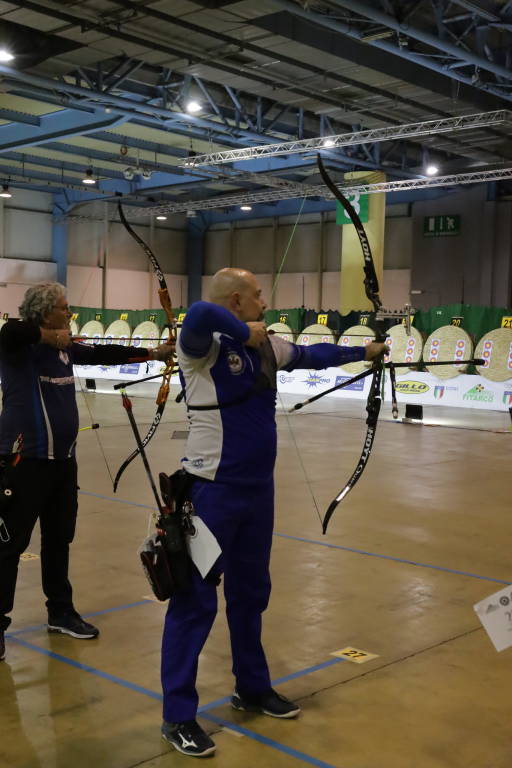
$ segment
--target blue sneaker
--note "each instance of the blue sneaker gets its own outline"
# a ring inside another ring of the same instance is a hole
[[[200,757],[204,757],[211,755],[215,752],[216,746],[212,739],[208,736],[195,720],[192,720],[181,723],[170,723],[163,721],[161,729],[162,738],[174,746],[176,750],[185,755]]]
[[[300,708],[298,705],[279,694],[272,689],[264,693],[252,696],[242,696],[235,690],[231,700],[231,704],[233,708],[243,711],[256,712],[279,718],[292,718],[297,716],[300,712]]]

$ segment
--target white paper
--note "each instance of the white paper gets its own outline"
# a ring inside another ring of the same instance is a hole
[[[509,585],[474,605],[474,609],[493,644],[497,651],[501,651],[512,646],[512,585]]]
[[[195,535],[187,535],[187,547],[191,558],[201,574],[203,578],[207,575],[221,553],[221,549],[214,535],[202,520],[196,516],[192,516],[191,521],[195,529]]]

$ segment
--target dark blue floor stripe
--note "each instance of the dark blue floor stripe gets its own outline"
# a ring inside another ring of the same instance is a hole
[[[125,604],[83,614],[83,617],[88,618],[105,614],[107,614],[146,604],[152,602],[152,601],[145,599],[131,603]],[[6,634],[7,637],[12,637],[32,632],[46,629],[47,623],[30,626],[23,629],[13,631]]]
[[[504,580],[463,571],[437,565],[419,562],[399,557],[376,553],[322,541],[274,532],[274,536],[344,551],[410,565],[439,571],[456,575],[460,575],[481,580],[507,585],[511,584],[512,582],[508,580]],[[94,497],[155,511],[156,507],[132,502],[127,500],[118,499],[85,491],[80,491],[80,493]]]
[[[331,764],[287,746],[267,737],[249,730],[242,726],[231,722],[210,714],[201,716],[205,719],[248,737],[264,745],[272,748],[294,758],[302,761],[319,768],[340,768],[339,764],[335,766]]]
[[[88,665],[83,664],[75,660],[36,645],[18,637],[10,637],[12,641],[48,657],[111,682],[115,683],[123,687],[150,697],[160,701],[162,700],[162,695],[151,690],[130,682],[118,677],[104,672]]]
[[[340,550],[362,555],[383,559],[415,566],[468,577],[508,585],[512,583],[508,580],[504,580],[440,566],[415,561],[403,558],[381,554],[359,549],[301,537],[274,532],[274,536],[278,537]]]
[[[272,686],[276,686],[297,678],[334,665],[335,664],[346,661],[343,658],[335,657],[324,662],[287,675],[276,679],[272,681]],[[198,712],[202,713],[226,704],[230,702],[232,696],[227,696],[211,702],[198,708]]]
[[[340,768],[301,752],[248,729],[242,726],[211,714],[207,711],[229,702],[230,697],[225,697],[201,707],[198,711],[204,719],[243,735],[264,745],[319,768]],[[22,646],[77,669],[84,671],[138,693],[142,694],[160,702],[163,698],[161,694],[95,668],[36,645],[20,638],[11,636],[11,640]],[[343,661],[344,660],[335,658],[275,680],[271,685],[277,685],[282,682],[299,677]]]

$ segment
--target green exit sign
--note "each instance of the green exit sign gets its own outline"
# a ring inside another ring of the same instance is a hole
[[[460,235],[460,215],[440,215],[434,216],[424,217],[423,237],[427,237],[449,236]]]

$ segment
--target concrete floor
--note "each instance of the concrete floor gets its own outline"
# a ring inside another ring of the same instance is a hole
[[[201,658],[199,680],[202,725],[213,734],[219,750],[211,762],[221,766],[375,768],[510,768],[512,764],[512,649],[497,654],[473,611],[473,604],[512,581],[511,549],[512,536],[509,415],[439,407],[426,410],[425,420],[451,424],[441,429],[392,423],[386,405],[369,464],[357,486],[337,510],[324,538],[318,518],[356,465],[364,438],[363,403],[326,399],[290,417],[278,412],[280,450],[277,468],[276,529],[272,562],[273,594],[264,627],[265,645],[276,688],[302,705],[302,715],[292,722],[232,711],[227,700],[232,688],[228,635],[222,610]],[[87,395],[88,404],[101,429],[79,434],[80,510],[71,568],[77,608],[101,629],[100,639],[86,642],[47,633],[38,559],[22,562],[5,663],[0,663],[0,768],[160,768],[192,763],[160,740],[159,648],[164,606],[153,600],[138,562],[137,549],[147,531],[151,494],[140,460],[133,462],[114,497],[97,438],[113,473],[133,447],[133,439],[121,404],[115,395]],[[172,432],[186,429],[183,407],[170,401],[162,424],[148,451],[155,471],[174,471],[184,450],[184,439],[169,439]],[[350,646],[376,655],[361,665],[331,654]],[[147,426],[155,409],[152,399],[134,398],[135,417]],[[28,551],[37,555],[40,535],[37,530]],[[91,419],[78,394],[83,426]]]

